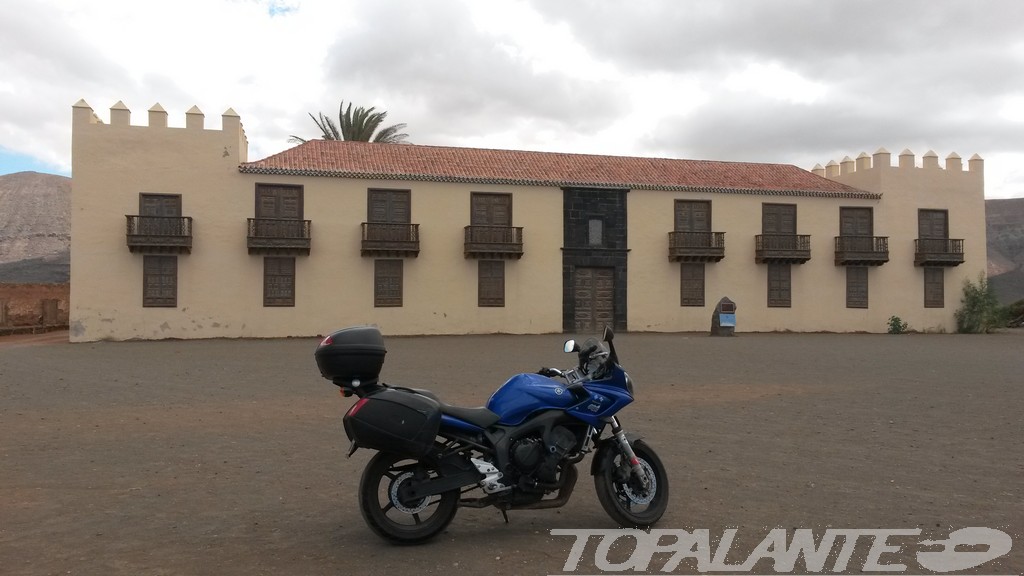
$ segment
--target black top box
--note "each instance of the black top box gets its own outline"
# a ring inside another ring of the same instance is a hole
[[[375,326],[354,326],[336,331],[323,339],[315,352],[315,358],[319,369],[323,377],[340,386],[352,386],[354,380],[358,380],[360,384],[376,384],[383,364],[386,351],[382,335]]]

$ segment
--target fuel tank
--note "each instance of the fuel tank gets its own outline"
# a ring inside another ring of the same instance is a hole
[[[539,410],[556,409],[566,409],[575,403],[573,395],[559,382],[544,376],[526,373],[514,376],[493,393],[487,403],[486,407],[500,416],[499,425],[519,425],[531,414]]]

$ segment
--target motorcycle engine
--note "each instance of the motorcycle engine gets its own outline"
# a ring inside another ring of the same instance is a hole
[[[513,443],[510,449],[511,461],[520,474],[521,479],[528,479],[535,483],[537,482],[550,484],[557,481],[559,464],[568,454],[576,444],[576,436],[568,429],[562,426],[557,426],[551,430],[546,440],[536,436],[532,436],[520,439]]]

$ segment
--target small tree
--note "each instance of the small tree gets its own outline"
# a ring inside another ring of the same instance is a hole
[[[1004,327],[1006,323],[1007,310],[1000,306],[994,290],[983,272],[979,277],[977,283],[973,283],[969,279],[965,280],[961,300],[961,306],[955,313],[958,333],[988,333],[997,328]]]

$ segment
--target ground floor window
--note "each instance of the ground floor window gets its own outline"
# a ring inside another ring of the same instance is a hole
[[[705,306],[705,263],[681,263],[681,306]]]
[[[847,276],[846,291],[846,306],[849,308],[868,308],[868,268],[863,266],[848,266],[846,269]]]
[[[787,264],[768,264],[768,294],[767,303],[768,307],[791,307],[791,265]]]
[[[295,305],[295,257],[265,257],[264,262],[264,307],[281,306],[287,307]]]
[[[143,307],[177,307],[177,256],[145,255],[143,261]]]
[[[488,260],[479,260],[478,265],[478,307],[505,307],[505,261],[501,260],[492,261]]]
[[[924,306],[927,308],[944,308],[944,268],[938,267],[924,267]]]
[[[374,285],[374,307],[401,307],[403,303],[403,260],[382,260],[375,260]]]

